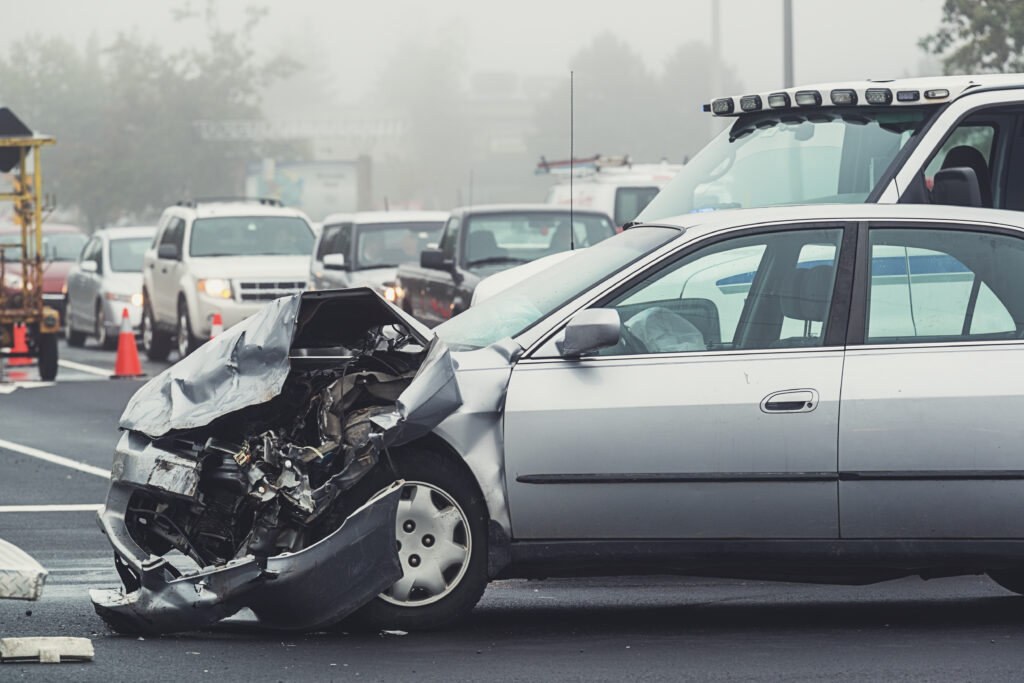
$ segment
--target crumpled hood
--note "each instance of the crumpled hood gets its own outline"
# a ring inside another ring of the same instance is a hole
[[[274,300],[257,313],[226,331],[145,384],[129,401],[120,419],[120,428],[142,432],[152,438],[158,438],[174,430],[187,430],[207,425],[215,419],[246,407],[266,402],[279,394],[291,368],[289,356],[299,320],[311,323],[304,332],[305,342],[314,347],[318,342],[317,310],[325,305],[334,337],[341,328],[346,339],[358,340],[371,328],[395,323],[404,325],[425,348],[432,332],[367,287],[344,290],[302,293]],[[434,364],[424,363],[424,368]]]

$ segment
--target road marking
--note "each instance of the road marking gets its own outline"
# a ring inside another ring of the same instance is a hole
[[[58,363],[60,366],[75,370],[108,378],[112,376],[112,371],[85,364],[67,360],[59,360]]]
[[[97,467],[38,449],[18,444],[0,438],[0,448],[6,449],[12,451],[83,472],[95,475],[109,480],[110,470]]]
[[[66,512],[97,511],[103,508],[103,504],[65,504],[63,505],[6,505],[0,506],[0,513],[44,512]]]

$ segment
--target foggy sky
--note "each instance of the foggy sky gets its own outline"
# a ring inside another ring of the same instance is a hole
[[[293,45],[321,60],[335,80],[337,95],[342,102],[356,102],[374,85],[378,66],[403,40],[455,41],[466,56],[470,72],[510,71],[525,75],[563,75],[571,68],[570,57],[604,31],[610,31],[628,41],[654,71],[679,44],[693,40],[710,41],[710,0],[435,0],[428,2],[421,0],[293,0],[263,3],[271,12],[258,31],[258,45],[269,53]],[[888,78],[938,72],[937,61],[927,62],[916,41],[939,25],[942,0],[794,0],[795,74],[796,84],[845,79]],[[170,8],[182,6],[182,2],[119,0],[85,3],[80,0],[35,0],[17,5],[18,21],[0,23],[0,40],[4,45],[27,33],[53,34],[83,42],[93,34],[103,43],[121,29],[173,47],[186,44],[193,38],[189,31],[170,20]],[[770,90],[782,86],[781,0],[721,0],[721,57],[734,68],[746,91]],[[249,0],[220,0],[220,11],[227,25],[240,21]],[[703,102],[720,93],[694,93],[695,101]]]

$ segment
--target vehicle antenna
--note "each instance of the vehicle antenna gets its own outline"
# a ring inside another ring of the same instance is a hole
[[[570,158],[569,170],[570,190],[570,224],[569,228],[570,246],[570,250],[574,250],[574,200],[573,187],[574,165],[574,71],[570,70]]]

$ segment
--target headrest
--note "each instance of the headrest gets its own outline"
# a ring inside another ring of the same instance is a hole
[[[782,290],[781,305],[783,314],[787,317],[799,320],[823,322],[828,306],[833,275],[833,267],[828,265],[820,265],[810,268],[797,268],[790,275]]]
[[[958,167],[964,167],[972,169],[975,173],[981,194],[982,206],[991,208],[992,204],[990,173],[987,162],[979,150],[971,146],[961,145],[951,148],[947,153],[942,164],[942,169]]]

